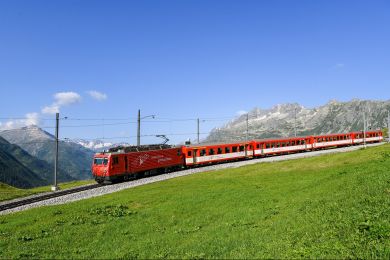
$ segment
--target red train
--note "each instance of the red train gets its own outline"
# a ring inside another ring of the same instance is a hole
[[[174,147],[166,145],[157,145],[120,147],[112,148],[108,152],[96,153],[93,160],[92,171],[96,181],[99,183],[110,183],[114,181],[121,181],[151,175],[163,173],[199,165],[212,164],[237,160],[284,154],[330,148],[362,144],[364,141],[364,136],[363,132],[353,132],[349,133],[335,134],[277,139],[255,140],[240,142],[230,143],[187,145]],[[366,131],[365,143],[381,142],[383,138],[381,131]]]

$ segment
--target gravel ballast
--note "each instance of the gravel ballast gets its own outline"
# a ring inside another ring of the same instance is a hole
[[[304,158],[328,154],[353,151],[364,148],[362,146],[350,146],[352,147],[347,147],[301,153],[270,157],[248,160],[227,163],[189,169],[163,174],[160,175],[112,185],[103,186],[92,190],[84,191],[50,199],[11,209],[0,212],[0,215],[16,212],[24,210],[43,206],[63,204],[84,199],[100,196],[123,190],[147,184],[198,173],[211,171],[230,168],[234,168],[259,163],[280,161]],[[367,146],[369,147],[381,145],[385,143],[368,144]]]

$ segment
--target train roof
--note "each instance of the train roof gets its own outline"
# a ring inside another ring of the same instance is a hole
[[[155,150],[161,150],[166,149],[177,148],[177,146],[168,145],[164,144],[153,144],[155,145],[150,145],[132,146],[119,146],[111,148],[108,151],[108,153],[123,152],[129,153],[130,152],[150,151]]]
[[[276,141],[289,140],[294,139],[292,140],[303,139],[309,138],[312,136],[310,135],[308,136],[304,136],[288,137],[271,138],[259,139],[255,139],[252,141],[259,142]]]
[[[253,140],[248,140],[250,141],[241,141],[223,142],[209,142],[197,144],[183,145],[186,147],[192,148],[195,147],[212,146],[229,145],[236,145],[245,144],[250,142]]]

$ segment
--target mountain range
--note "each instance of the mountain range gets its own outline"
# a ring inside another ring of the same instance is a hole
[[[80,145],[88,149],[92,150],[96,152],[99,152],[104,150],[108,150],[113,147],[118,146],[128,146],[131,144],[125,143],[118,143],[108,142],[97,139],[92,140],[76,139],[69,139],[71,140],[67,140],[67,142],[75,143]]]
[[[18,146],[10,143],[0,136],[0,182],[21,188],[29,188],[39,186],[47,185],[53,181],[53,172],[54,166],[46,161],[37,159]],[[58,176],[58,181],[65,181],[74,180],[74,178],[61,171]]]
[[[363,114],[365,114],[368,129],[381,129],[387,126],[388,111],[390,111],[390,100],[386,101],[375,101],[354,99],[348,102],[340,102],[333,100],[322,106],[311,108],[307,108],[297,103],[287,104],[279,104],[269,109],[255,108],[248,112],[248,139],[275,138],[294,136],[296,131],[296,136],[302,136],[320,134],[349,132],[363,130]],[[247,114],[244,114],[218,128],[214,128],[209,135],[203,142],[218,142],[244,140],[246,139],[247,125]]]
[[[16,145],[37,159],[44,161],[50,165],[54,164],[55,143],[55,137],[40,128],[36,126],[28,126],[17,129],[11,130],[0,131],[0,136],[2,137],[10,143]],[[91,170],[91,164],[94,153],[94,151],[72,142],[59,141],[59,175],[64,177],[65,180],[75,180],[88,179],[92,177]],[[50,167],[52,172],[53,167]]]

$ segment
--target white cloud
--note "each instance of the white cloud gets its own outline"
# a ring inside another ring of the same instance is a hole
[[[74,92],[59,92],[54,95],[55,100],[55,104],[59,106],[63,106],[72,104],[77,103],[81,101],[81,97],[78,93]]]
[[[240,110],[235,113],[239,116],[249,113],[248,112],[244,110]]]
[[[26,116],[25,124],[28,125],[38,125],[40,122],[39,114],[35,112],[31,113],[27,113]]]
[[[40,121],[39,114],[34,112],[32,113],[27,113],[23,119],[16,119],[12,120],[12,119],[4,123],[1,123],[0,121],[0,130],[5,130],[19,128],[26,126],[37,125],[41,124],[40,123]]]
[[[105,100],[107,99],[107,95],[104,93],[103,93],[93,90],[86,92],[94,99],[100,101]]]
[[[54,95],[55,102],[51,105],[50,106],[46,106],[40,111],[44,114],[52,114],[59,113],[61,107],[81,102],[81,97],[78,93],[74,92],[59,92]]]
[[[59,106],[54,104],[53,105],[44,107],[41,112],[44,114],[52,114],[59,113]]]

